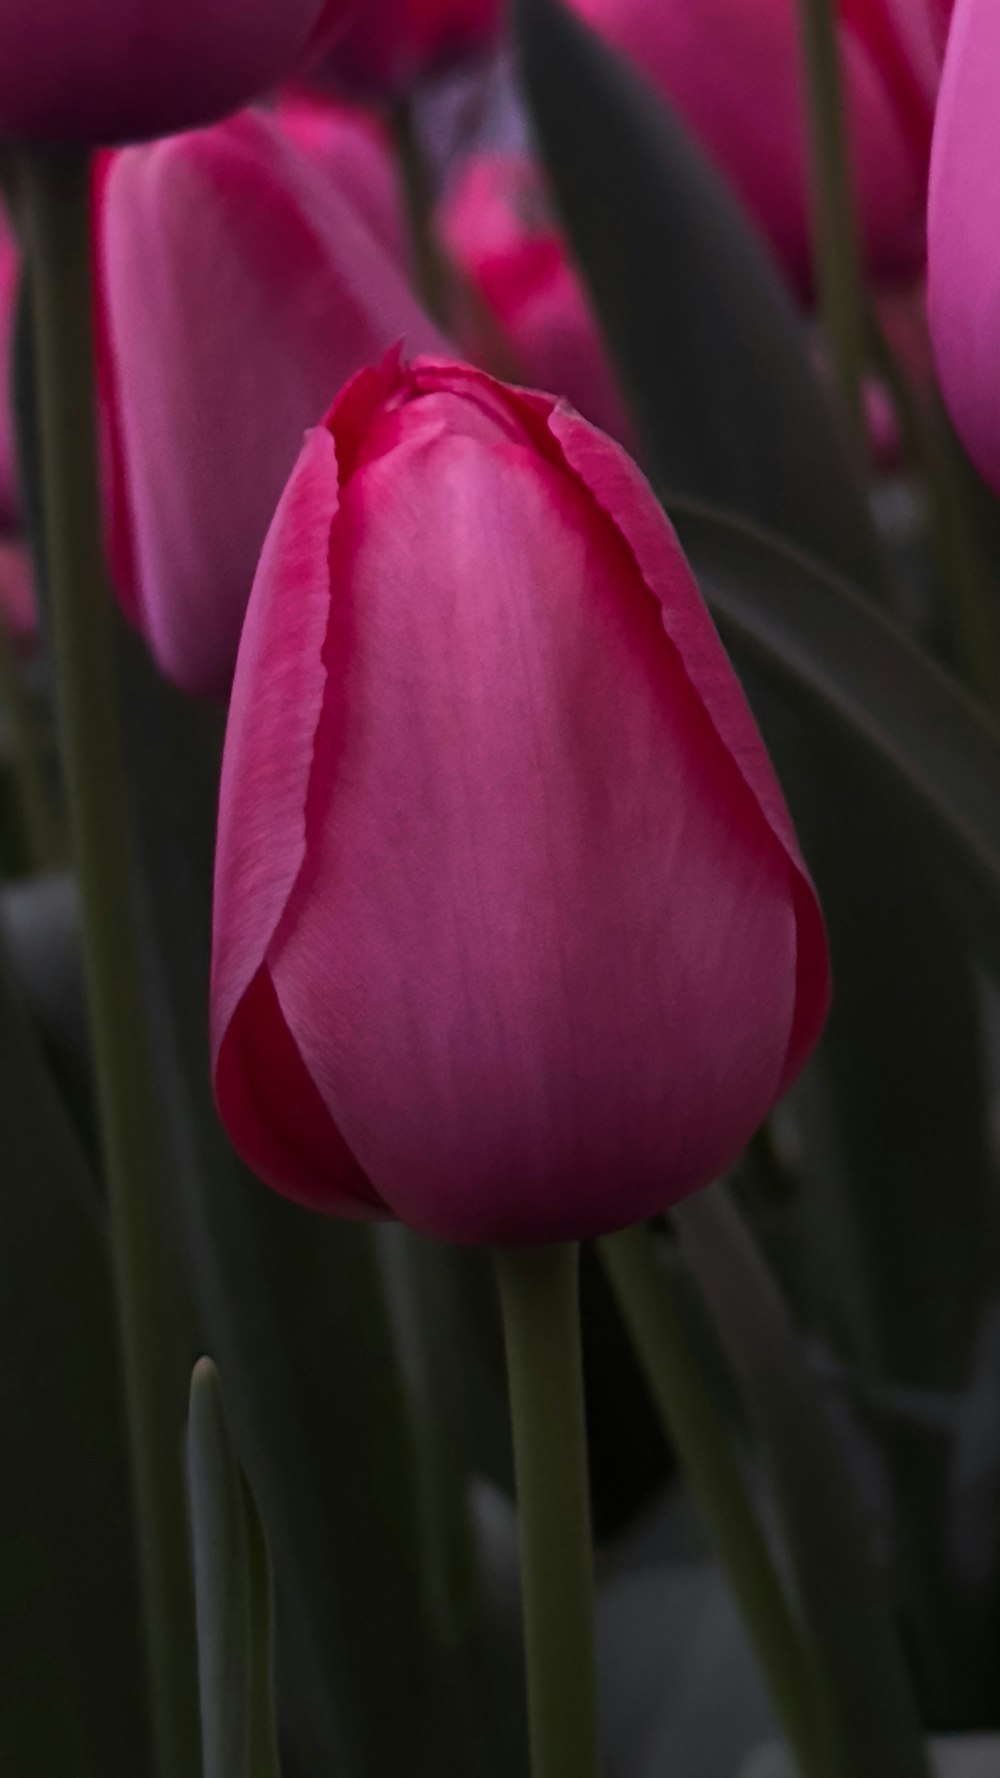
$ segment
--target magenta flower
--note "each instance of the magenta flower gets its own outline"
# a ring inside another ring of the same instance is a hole
[[[488,47],[498,35],[504,12],[503,0],[363,0],[330,56],[321,67],[320,75],[349,91],[370,96],[405,92],[425,77]]]
[[[631,441],[632,429],[590,305],[549,206],[541,171],[529,154],[495,153],[476,156],[466,164],[442,211],[442,232],[449,251],[475,293],[520,381],[564,396],[585,417],[626,444]],[[465,344],[476,359],[489,364],[496,343],[476,313],[471,315]]]
[[[0,0],[0,136],[31,141],[109,143],[158,134],[212,121],[247,103],[312,59],[338,35],[354,0],[96,0]]]
[[[321,416],[342,384],[362,365],[402,338],[414,349],[438,347],[438,336],[410,293],[402,267],[382,240],[386,217],[366,214],[368,191],[349,156],[341,179],[313,153],[293,144],[279,119],[245,112],[212,129],[118,152],[105,175],[101,203],[101,276],[105,341],[102,382],[107,446],[111,553],[118,594],[167,676],[190,691],[226,693],[260,548],[306,428]],[[367,137],[358,148],[360,166],[373,148]]]
[[[984,477],[1000,492],[1000,240],[996,220],[996,195],[1000,171],[1000,15],[994,0],[956,0],[935,126],[929,202],[928,302],[929,320],[941,388],[956,427],[970,455]]]
[[[723,1171],[800,1069],[819,1033],[827,1003],[827,959],[821,915],[767,756],[669,522],[626,453],[559,402],[506,387],[460,364],[392,361],[359,374],[307,440],[268,535],[248,611],[233,688],[220,797],[211,1000],[215,1086],[221,1115],[237,1148],[267,1182],[307,1204],[345,1216],[396,1216],[429,1233],[458,1241],[534,1242],[593,1236],[661,1210]]]

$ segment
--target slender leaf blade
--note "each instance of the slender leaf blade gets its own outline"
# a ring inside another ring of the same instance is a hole
[[[673,114],[640,76],[557,0],[519,0],[516,8],[524,82],[555,199],[596,307],[639,429],[645,462],[656,484],[675,495],[705,500],[766,525],[837,568],[874,596],[888,598],[887,574],[872,521],[840,427],[810,362],[804,323],[765,247],[737,201]]]
[[[218,1372],[209,1358],[197,1362],[192,1375],[188,1435],[188,1477],[194,1563],[202,1737],[203,1778],[278,1778],[277,1753],[271,1709],[269,1562],[255,1503],[230,1441]]]

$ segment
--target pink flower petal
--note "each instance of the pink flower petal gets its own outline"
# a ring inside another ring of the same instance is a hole
[[[337,500],[337,456],[328,430],[311,432],[281,502],[264,549],[233,688],[229,735],[222,774],[216,868],[212,993],[212,1043],[217,1094],[223,1117],[240,1123],[243,1151],[262,1176],[304,1202],[334,1202],[341,1214],[372,1214],[372,1195],[317,1094],[279,1010],[268,964],[268,952],[306,853],[306,798],[325,681],[321,650],[328,619],[327,547]]]
[[[948,43],[935,127],[929,200],[928,315],[942,392],[963,442],[983,476],[1000,492],[1000,235],[996,223],[996,198],[1000,167],[1000,14],[994,0],[956,0]]]
[[[107,173],[102,206],[102,257],[110,437],[119,439],[120,470],[127,483],[114,503],[110,524],[124,577],[121,593],[166,674],[188,690],[225,694],[262,540],[307,426],[318,420],[344,381],[402,336],[415,348],[439,345],[438,335],[409,292],[402,268],[390,258],[353,205],[309,156],[294,147],[275,120],[246,112],[222,127],[119,153]]]

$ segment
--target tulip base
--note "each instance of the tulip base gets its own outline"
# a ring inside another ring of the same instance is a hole
[[[532,1778],[600,1778],[593,1617],[593,1571],[579,1323],[579,1248],[575,1245],[503,1250],[497,1256],[505,1332],[519,1515]]]

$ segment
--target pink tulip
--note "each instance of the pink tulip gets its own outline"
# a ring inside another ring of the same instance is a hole
[[[304,89],[283,92],[273,112],[285,136],[306,154],[324,177],[350,198],[370,229],[399,263],[405,266],[409,250],[400,192],[400,180],[388,131],[372,109],[332,100],[313,91]]]
[[[365,0],[322,68],[327,78],[346,90],[368,95],[400,93],[411,89],[419,80],[487,47],[499,32],[505,0]]]
[[[16,522],[20,508],[11,386],[14,325],[20,278],[20,251],[0,208],[0,527],[7,528]]]
[[[935,126],[929,208],[928,302],[930,327],[942,392],[956,427],[975,465],[1000,494],[1000,246],[996,198],[1000,169],[1000,17],[995,0],[956,0]]]
[[[765,751],[669,523],[627,454],[554,398],[512,389],[460,364],[392,359],[356,377],[305,445],[268,535],[247,616],[233,690],[220,796],[211,1001],[215,1087],[221,1115],[238,1149],[267,1182],[307,1205],[351,1217],[397,1216],[424,1232],[459,1241],[536,1242],[595,1235],[663,1209],[725,1169],[802,1066],[825,1017],[828,970],[821,914]]]
[[[484,331],[481,317],[471,316],[466,343],[475,358],[489,364],[495,356],[496,336],[511,358],[518,380],[565,397],[587,419],[627,444],[632,430],[591,309],[550,210],[540,170],[530,156],[522,154],[484,154],[469,161],[443,210],[441,221],[445,243],[485,311],[489,324]]]
[[[211,121],[250,101],[320,53],[338,36],[356,0],[89,0],[0,0],[0,134],[7,138],[35,141],[106,143],[153,135]]]
[[[122,151],[111,160],[101,204],[102,273],[105,346],[102,380],[108,451],[111,554],[118,593],[166,675],[190,691],[226,693],[261,543],[307,426],[317,420],[348,376],[403,336],[414,349],[438,348],[438,337],[411,297],[402,272],[371,227],[348,183],[343,189],[287,138],[278,120],[246,112],[213,129]]]
[[[579,14],[636,62],[673,104],[722,172],[728,176],[797,285],[807,291],[812,281],[808,152],[797,0],[571,0]],[[870,267],[874,277],[896,279],[917,273],[923,261],[926,178],[938,60],[936,38],[943,0],[841,0],[841,47],[861,219]]]

